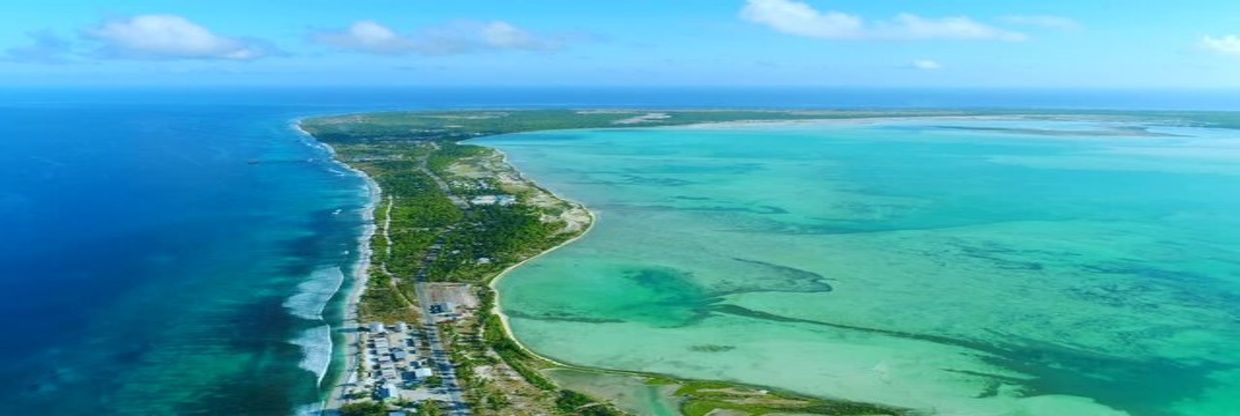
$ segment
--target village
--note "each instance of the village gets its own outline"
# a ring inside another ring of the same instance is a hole
[[[359,371],[363,376],[363,383],[357,386],[359,395],[367,395],[377,400],[414,403],[436,398],[433,390],[439,384],[431,364],[419,351],[418,331],[404,322],[398,322],[394,325],[388,326],[380,322],[373,322],[365,326],[367,330],[359,334],[359,340],[364,367]]]
[[[473,316],[478,301],[472,296],[468,285],[445,283],[436,283],[427,288],[431,295],[431,302],[426,309],[430,313],[428,323],[421,327],[401,321],[388,324],[376,321],[358,325],[355,330],[356,354],[356,366],[347,377],[341,396],[343,403],[376,401],[387,404],[390,410],[388,416],[400,416],[413,413],[421,404],[430,401],[437,407],[459,401],[459,391],[454,392],[446,381],[442,362],[437,362],[431,325],[454,322],[460,318]]]

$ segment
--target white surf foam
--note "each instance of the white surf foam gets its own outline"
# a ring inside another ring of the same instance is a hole
[[[344,281],[344,275],[340,267],[330,267],[317,270],[311,274],[310,279],[298,285],[298,292],[290,297],[282,305],[289,310],[292,315],[309,320],[323,320],[322,315],[331,298],[340,290]]]
[[[302,405],[296,408],[292,414],[295,416],[320,416],[324,414],[324,403],[320,402]]]
[[[299,367],[316,374],[317,385],[321,383],[331,363],[332,353],[331,327],[327,325],[322,325],[301,332],[298,336],[289,342],[301,348],[303,356],[299,363]]]

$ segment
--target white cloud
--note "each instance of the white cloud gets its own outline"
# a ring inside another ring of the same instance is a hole
[[[1225,55],[1240,56],[1240,36],[1232,34],[1215,37],[1208,35],[1202,37],[1199,44],[1200,47],[1208,51]]]
[[[387,27],[372,21],[359,21],[344,30],[322,32],[315,35],[314,39],[318,42],[344,49],[382,54],[392,54],[403,53],[409,50],[415,49],[417,45],[412,41],[403,37]]]
[[[768,26],[777,31],[795,35],[822,38],[842,39],[863,37],[865,33],[864,21],[856,16],[834,11],[821,12],[802,2],[783,0],[749,0],[741,12],[741,17],[746,20]]]
[[[6,49],[2,59],[7,61],[27,63],[60,64],[71,62],[72,45],[69,41],[47,30],[26,33],[32,39],[30,44]]]
[[[259,42],[218,35],[192,21],[176,15],[141,15],[122,20],[112,20],[85,31],[83,35],[105,43],[99,54],[104,57],[148,59],[202,59],[251,60],[265,56],[269,53]]]
[[[551,49],[556,47],[555,42],[551,42],[547,40],[541,39],[531,33],[506,22],[500,21],[495,21],[486,24],[482,29],[482,38],[485,44],[495,48],[516,49],[536,50],[541,49]]]
[[[767,26],[782,33],[824,39],[878,39],[901,40],[939,39],[1019,41],[1028,38],[1024,34],[1006,30],[984,24],[963,16],[929,18],[903,12],[890,20],[869,22],[859,16],[836,11],[819,11],[806,3],[794,0],[748,0],[740,15],[742,19]]]
[[[911,68],[922,70],[937,70],[942,68],[942,65],[938,62],[934,60],[926,59],[919,59],[913,61],[909,64]]]
[[[448,55],[490,50],[522,50],[537,51],[554,50],[563,47],[567,39],[563,36],[541,36],[504,21],[477,22],[473,21],[459,21],[444,25],[425,28],[419,31],[403,34],[374,21],[358,21],[346,29],[321,31],[311,34],[310,38],[315,42],[348,51],[378,54],[396,54]]]
[[[1051,15],[1008,15],[1000,18],[1000,22],[1016,25],[1034,26],[1062,30],[1078,30],[1083,27],[1079,22],[1067,17]]]

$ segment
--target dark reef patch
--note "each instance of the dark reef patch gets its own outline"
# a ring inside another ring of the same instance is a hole
[[[704,344],[702,345],[694,345],[688,348],[692,351],[697,352],[705,352],[709,353],[718,352],[724,352],[733,350],[737,347],[729,345]]]
[[[977,357],[987,363],[1029,376],[1024,379],[952,369],[945,370],[992,380],[1020,385],[1028,396],[1051,394],[1081,395],[1092,398],[1105,405],[1142,415],[1166,415],[1165,404],[1197,397],[1214,383],[1209,378],[1210,371],[1231,369],[1231,366],[1216,362],[1183,363],[1161,358],[1128,358],[1093,352],[1048,342],[1037,341],[1006,334],[1002,343],[991,343],[937,335],[921,334],[783,316],[732,305],[719,304],[712,307],[714,313],[779,322],[803,324],[951,345],[978,351]],[[977,395],[991,394],[988,387]]]
[[[622,323],[626,322],[625,320],[610,318],[594,318],[575,315],[567,313],[557,312],[553,312],[538,314],[532,314],[519,311],[506,310],[505,314],[512,318],[527,319],[545,321],[558,321],[569,322],[592,323],[600,324],[605,323]]]
[[[813,293],[830,292],[834,289],[827,281],[832,280],[820,274],[802,269],[763,261],[733,257],[732,260],[741,263],[740,267],[753,268],[754,272],[762,275],[763,279],[756,279],[744,287],[740,287],[729,290],[721,290],[719,294],[729,294],[753,292],[794,292]]]

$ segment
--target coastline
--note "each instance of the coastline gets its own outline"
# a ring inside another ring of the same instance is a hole
[[[574,200],[565,198],[554,191],[540,185],[526,177],[524,173],[509,162],[507,154],[496,147],[484,146],[501,155],[502,163],[512,168],[520,178],[547,192],[553,197],[581,208],[588,214],[590,221],[586,228],[577,235],[550,248],[506,268],[491,278],[487,284],[494,294],[495,300],[490,312],[496,314],[499,318],[503,328],[505,336],[526,353],[536,358],[558,366],[576,369],[589,370],[598,370],[560,362],[537,353],[521,342],[515,335],[510,325],[509,318],[501,309],[502,295],[498,288],[498,283],[512,271],[531,261],[539,258],[577,241],[588,234],[598,222],[598,216],[586,205]]]
[[[839,407],[882,414],[903,414],[902,410],[882,405],[811,396],[769,386],[726,381],[681,378],[673,375],[640,371],[601,368],[570,364],[553,359],[535,352],[516,337],[509,317],[502,311],[502,295],[498,289],[499,282],[513,271],[531,261],[577,241],[593,230],[600,216],[584,204],[565,197],[536,183],[509,161],[509,155],[495,147],[474,144],[499,154],[500,160],[519,180],[559,201],[582,209],[589,220],[586,227],[576,230],[572,237],[507,267],[484,281],[495,297],[487,313],[494,313],[498,319],[504,338],[534,362],[544,364],[530,369],[546,377],[544,370],[555,368],[578,371],[600,375],[634,377],[640,384],[678,386],[667,392],[666,400],[681,406],[689,405],[710,407],[716,409],[736,409],[740,407],[770,411],[789,411],[814,409],[818,406]],[[324,410],[338,407],[349,376],[357,366],[352,361],[357,355],[356,338],[345,333],[349,340],[344,347],[346,369],[334,377],[329,397],[322,404]],[[335,150],[301,128],[299,119],[296,129],[322,145],[332,154],[334,162],[345,166],[365,178],[372,191],[371,202],[365,214],[369,221],[370,236],[376,228],[374,211],[382,199],[377,186],[370,176],[335,158]],[[344,314],[356,321],[360,296],[365,290],[365,270],[357,270],[359,279],[353,287]],[[557,381],[552,381],[558,391],[581,394]],[[685,126],[700,127],[718,123],[692,123]],[[363,244],[369,261],[369,237]],[[614,398],[604,396],[607,401],[598,403],[613,403]],[[656,128],[662,126],[632,126],[639,128]],[[754,395],[761,396],[761,400],[753,402]],[[472,144],[467,140],[461,140],[462,144]],[[572,130],[551,128],[546,130]],[[719,386],[728,386],[722,391]]]
[[[292,128],[313,144],[320,146],[328,152],[333,162],[365,180],[369,193],[369,199],[362,211],[362,219],[365,223],[364,230],[359,239],[359,258],[354,266],[353,281],[341,312],[340,327],[333,330],[344,333],[345,341],[341,348],[341,353],[344,359],[343,369],[330,380],[331,388],[327,390],[318,407],[320,412],[338,407],[348,381],[356,372],[359,349],[357,334],[347,328],[361,328],[358,320],[359,304],[369,278],[368,270],[372,253],[369,243],[377,228],[374,211],[382,200],[382,190],[376,181],[364,172],[336,158],[337,153],[331,145],[319,140],[301,127],[302,118],[291,122]],[[560,367],[585,371],[609,371],[560,362],[535,352],[517,339],[511,327],[508,316],[501,311],[501,294],[497,287],[498,282],[518,267],[568,245],[587,235],[594,227],[598,220],[597,214],[582,203],[565,197],[534,182],[509,162],[507,154],[495,147],[486,147],[500,154],[502,163],[512,168],[519,178],[546,192],[555,198],[581,208],[589,217],[589,224],[576,235],[556,245],[506,268],[489,279],[486,286],[495,294],[495,301],[490,311],[498,316],[505,336],[523,351],[536,359]],[[323,389],[324,383],[321,379],[317,388]],[[338,347],[333,343],[333,358]]]
[[[565,363],[540,354],[521,342],[516,336],[508,317],[502,310],[502,295],[497,284],[512,272],[525,264],[569,245],[586,236],[597,225],[599,216],[585,204],[563,196],[550,189],[540,185],[530,179],[514,165],[509,162],[507,154],[495,147],[483,146],[500,154],[502,158],[502,162],[518,174],[519,178],[546,192],[555,198],[581,208],[587,213],[590,219],[588,226],[575,236],[541,252],[506,268],[490,279],[487,285],[494,295],[494,303],[490,311],[499,317],[505,337],[524,352],[533,358],[551,365],[550,369],[570,370],[602,376],[614,376],[631,377],[651,385],[662,385],[667,387],[665,400],[670,404],[679,407],[688,399],[679,396],[679,392],[685,389],[696,392],[700,388],[717,389],[723,386],[765,396],[769,394],[777,398],[788,400],[811,400],[817,403],[828,403],[834,406],[850,406],[855,403],[827,397],[816,397],[771,386],[759,385],[725,381],[701,380],[681,377],[673,375],[635,370],[612,369]],[[863,405],[854,408],[859,411],[892,411],[893,408],[886,408],[880,405],[867,407]],[[752,397],[742,394],[741,399],[747,400]],[[569,388],[561,384],[557,382],[560,388]]]
[[[306,138],[327,151],[331,157],[331,161],[364,180],[368,190],[368,200],[360,212],[363,223],[363,230],[358,240],[358,257],[353,267],[353,278],[339,317],[339,326],[333,328],[333,333],[340,332],[344,334],[345,341],[339,350],[343,359],[343,366],[340,372],[330,379],[331,388],[323,392],[324,380],[319,380],[317,387],[326,397],[320,396],[319,408],[320,412],[335,407],[336,401],[343,395],[346,382],[356,371],[358,364],[357,357],[360,352],[356,332],[347,329],[352,328],[359,328],[361,324],[358,320],[359,303],[369,279],[369,270],[372,253],[370,242],[377,228],[374,211],[378,207],[382,197],[382,190],[376,181],[364,172],[336,158],[337,153],[332,146],[315,138],[301,127],[302,119],[292,120],[293,129]],[[333,360],[337,355],[337,346],[333,336],[332,353]]]
[[[546,192],[555,198],[583,209],[590,218],[589,225],[577,235],[556,245],[506,268],[490,279],[487,284],[494,295],[494,303],[490,311],[499,317],[505,337],[529,356],[549,364],[554,368],[602,375],[634,377],[649,384],[676,386],[667,391],[666,399],[678,407],[693,399],[680,396],[680,391],[686,390],[700,394],[699,388],[716,389],[722,386],[764,396],[768,395],[783,400],[807,400],[813,403],[850,408],[857,411],[894,412],[877,414],[903,414],[901,410],[883,405],[847,401],[836,398],[807,395],[772,386],[725,381],[691,379],[668,374],[631,370],[602,368],[566,363],[540,354],[521,342],[515,335],[508,316],[502,310],[502,295],[497,284],[512,272],[525,264],[569,245],[586,236],[597,225],[599,216],[584,203],[568,198],[535,182],[509,161],[507,153],[495,147],[480,145],[500,154],[502,162],[516,172],[519,178]],[[724,123],[697,123],[686,126],[695,127]],[[743,394],[738,397],[742,400],[750,400],[751,396]],[[791,410],[785,409],[771,408],[775,410]],[[718,409],[729,409],[725,406]]]

